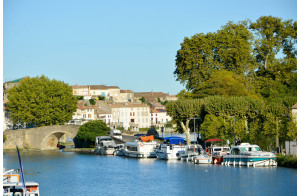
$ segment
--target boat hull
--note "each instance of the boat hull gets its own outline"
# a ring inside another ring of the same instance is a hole
[[[276,157],[263,157],[249,156],[245,156],[239,155],[241,156],[224,156],[223,159],[223,164],[226,165],[231,165],[236,166],[234,165],[243,166],[251,166],[255,167],[260,166],[277,166]]]

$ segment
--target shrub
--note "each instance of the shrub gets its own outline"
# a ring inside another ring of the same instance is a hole
[[[107,132],[111,130],[109,129],[111,128],[107,127],[106,123],[100,120],[94,120],[96,121],[91,121],[84,124],[79,127],[79,130],[77,134],[77,139],[78,139],[80,144],[75,147],[94,147],[95,145],[95,140],[97,136],[103,136],[107,135]],[[81,144],[83,145],[80,145]]]
[[[89,101],[91,105],[95,105],[96,103],[97,102],[93,99],[89,99]]]
[[[84,96],[76,96],[77,100],[83,100],[84,98]]]
[[[284,156],[286,155],[277,155],[277,160],[278,166],[288,167],[293,168],[297,168],[297,157],[295,157],[288,155]]]
[[[105,96],[98,96],[98,99],[101,100],[105,100]]]
[[[3,144],[6,140],[6,136],[3,132]]]

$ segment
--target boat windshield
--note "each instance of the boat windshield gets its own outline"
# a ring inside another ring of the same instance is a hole
[[[243,147],[239,149],[241,150],[239,151],[244,152],[248,150],[244,147]]]
[[[217,151],[221,151],[223,149],[219,148],[215,148],[212,150]]]
[[[249,147],[248,151],[261,151],[260,147]]]

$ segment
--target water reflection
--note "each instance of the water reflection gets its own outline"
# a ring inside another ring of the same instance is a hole
[[[69,152],[55,152],[25,152],[21,153],[22,159],[24,166],[26,180],[36,181],[40,183],[41,195],[150,195],[238,195],[296,195],[297,185],[297,170],[278,167],[256,168],[238,167],[215,165],[198,165],[188,162],[173,160],[139,159],[111,156],[98,156],[87,154],[80,154]],[[18,168],[18,159],[16,153],[4,153],[3,158],[4,167],[7,169]]]

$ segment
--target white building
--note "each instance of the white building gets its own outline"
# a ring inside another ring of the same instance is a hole
[[[110,104],[112,115],[112,123],[117,127],[122,127],[126,130],[131,129],[129,130],[138,131],[140,127],[141,128],[149,128],[151,124],[150,119],[150,109],[149,105],[145,104],[131,103],[117,103],[113,104]]]

